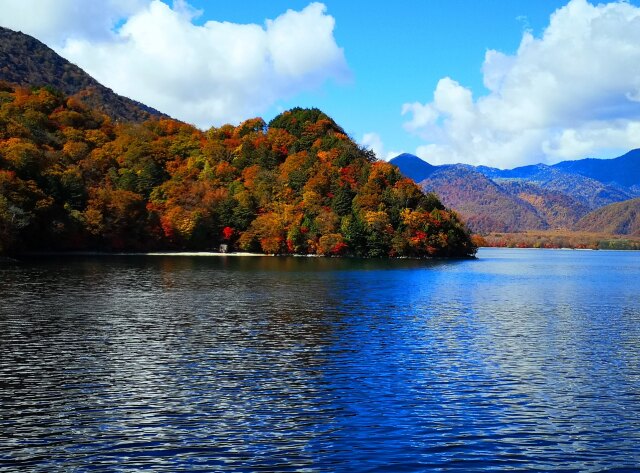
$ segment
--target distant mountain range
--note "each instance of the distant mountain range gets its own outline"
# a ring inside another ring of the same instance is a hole
[[[65,94],[79,99],[91,108],[96,109],[116,120],[140,122],[153,116],[167,116],[160,112],[141,103],[119,95],[102,85],[80,68],[60,56],[50,48],[36,39],[23,33],[0,27],[0,81],[26,86],[51,86]]]
[[[561,229],[594,231],[599,230],[625,234],[634,232],[634,225],[626,222],[632,221],[633,209],[638,209],[639,203],[624,206],[610,205],[640,197],[640,148],[614,159],[585,159],[574,161],[565,161],[551,166],[542,164],[526,166],[505,170],[490,167],[461,164],[434,166],[411,154],[402,154],[391,160],[405,175],[420,184],[423,189],[437,193],[442,199],[443,203],[459,212],[473,230],[480,233],[499,232],[519,232],[529,230]],[[607,226],[597,216],[607,214]]]

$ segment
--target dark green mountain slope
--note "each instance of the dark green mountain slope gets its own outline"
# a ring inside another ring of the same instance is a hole
[[[110,89],[102,85],[81,69],[60,56],[49,47],[32,37],[0,26],[0,80],[27,87],[51,86],[69,96],[81,99],[86,105],[103,113],[115,120],[140,122],[154,116],[165,116],[156,110],[143,104],[117,94]]]

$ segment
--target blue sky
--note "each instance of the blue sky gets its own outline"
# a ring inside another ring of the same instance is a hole
[[[344,51],[353,78],[345,83],[328,82],[319,90],[303,93],[270,107],[262,116],[267,120],[282,110],[296,106],[317,107],[329,114],[356,139],[360,140],[365,133],[375,132],[381,135],[387,149],[413,152],[423,140],[404,131],[401,110],[403,103],[429,99],[441,77],[449,76],[480,93],[485,91],[482,80],[481,68],[486,49],[493,49],[513,53],[517,48],[526,28],[538,33],[548,24],[550,15],[567,2],[552,0],[501,0],[497,1],[447,0],[407,0],[398,4],[398,8],[390,7],[389,2],[376,1],[364,2],[325,0],[327,13],[336,19],[335,38]],[[203,12],[198,22],[212,20],[239,23],[261,23],[266,18],[274,18],[288,9],[302,10],[310,1],[245,1],[240,5],[233,2],[220,2],[212,9],[212,2],[200,0],[189,2]]]
[[[388,148],[403,151],[413,151],[420,140],[404,131],[400,114],[401,104],[421,98],[426,99],[432,94],[440,77],[450,76],[479,93],[483,91],[481,67],[486,49],[491,48],[513,53],[517,48],[524,28],[528,27],[538,31],[548,23],[549,16],[561,3],[557,1],[500,1],[478,2],[466,0],[431,1],[413,0],[401,3],[403,7],[391,12],[387,2],[374,2],[365,8],[351,6],[345,8],[345,2],[326,2],[329,14],[334,12],[337,21],[336,36],[339,44],[344,47],[348,63],[353,73],[353,82],[346,87],[335,87],[321,97],[303,97],[306,104],[317,103],[359,138],[366,132],[377,130],[383,137]]]
[[[320,3],[293,0],[226,2],[198,0],[38,0],[5,0],[0,24],[32,34],[118,92],[141,101],[202,128],[261,115],[267,121],[281,111],[296,106],[319,107],[331,116],[356,140],[374,149],[382,160],[401,152],[412,152],[433,163],[462,162],[503,167],[586,157],[612,157],[640,145],[640,0],[598,4],[583,0],[558,1],[546,0],[408,0],[400,2],[325,0]]]

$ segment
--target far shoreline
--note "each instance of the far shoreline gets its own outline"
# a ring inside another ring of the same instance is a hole
[[[225,252],[193,251],[178,251],[174,252],[168,251],[153,251],[149,252],[133,251],[119,251],[115,252],[105,251],[32,251],[28,252],[18,253],[12,255],[13,258],[20,257],[55,256],[194,256],[217,257],[223,256],[244,257],[277,256],[276,255],[246,252]]]
[[[390,257],[392,256],[380,257],[366,257],[346,255],[293,254],[273,254],[246,252],[222,252],[200,251],[179,251],[127,252],[121,251],[117,252],[99,251],[32,251],[30,252],[16,253],[4,258],[10,261],[17,261],[22,257],[26,258],[43,257],[67,257],[106,256],[134,256],[167,257],[284,257],[307,258],[351,259],[397,260],[410,259],[430,261],[435,260],[460,260],[477,259],[477,255],[461,256],[430,256],[426,257],[410,256]]]

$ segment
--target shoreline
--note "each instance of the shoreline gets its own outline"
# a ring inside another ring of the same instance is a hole
[[[276,255],[267,254],[244,252],[230,252],[226,253],[220,252],[196,251],[156,252],[115,252],[93,251],[39,251],[37,252],[27,252],[14,255],[18,257],[22,256],[26,257],[49,256],[193,256],[216,257],[224,256],[241,257],[250,257],[273,256]]]
[[[360,259],[401,260],[405,259],[426,260],[456,260],[477,259],[477,255],[465,256],[447,256],[413,257],[408,256],[396,257],[382,257],[378,258],[350,256],[345,255],[341,256],[310,254],[270,254],[246,252],[231,252],[187,251],[165,252],[160,251],[152,252],[113,252],[91,251],[39,251],[35,252],[27,252],[14,255],[14,258],[9,257],[9,261],[20,261],[17,258],[23,257],[30,258],[42,256],[45,257],[54,257],[119,256],[182,257],[279,257],[312,258],[345,259],[353,258]]]
[[[225,253],[221,252],[193,251],[185,251],[181,252],[150,252],[138,253],[140,252],[132,253],[117,253],[117,255],[125,255],[148,256],[191,256],[214,257],[224,257],[228,256],[235,257],[251,257],[274,256],[276,255],[245,252],[231,252]]]

